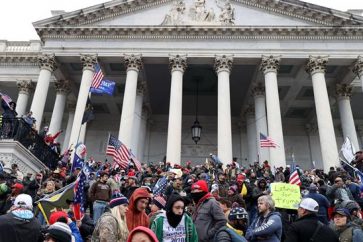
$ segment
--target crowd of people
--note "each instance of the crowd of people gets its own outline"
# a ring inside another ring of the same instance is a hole
[[[121,242],[241,242],[272,242],[283,241],[288,242],[327,241],[363,242],[363,222],[361,209],[363,205],[363,184],[355,172],[363,172],[363,151],[357,152],[351,164],[340,167],[331,167],[327,174],[318,169],[303,170],[296,167],[300,181],[299,187],[301,198],[295,209],[287,209],[276,206],[271,190],[273,183],[289,183],[292,171],[289,166],[272,169],[268,161],[254,163],[244,167],[235,160],[224,167],[215,155],[210,155],[208,163],[188,162],[182,165],[173,165],[166,161],[155,163],[150,162],[143,164],[141,168],[130,162],[127,168],[123,169],[111,162],[106,161],[96,161],[91,157],[83,163],[81,167],[73,166],[68,151],[59,158],[57,166],[35,173],[23,174],[15,162],[7,169],[3,169],[6,164],[0,163],[0,242],[34,242],[43,241],[58,242],[83,241],[106,242],[116,241]],[[4,112],[1,121],[1,137],[10,138],[14,133],[14,120],[17,116],[14,102],[8,103],[1,100]],[[81,189],[81,195],[72,194],[71,198],[65,199],[65,204],[51,206],[46,212],[40,201],[51,201],[60,200],[68,187]],[[61,131],[53,135],[49,134],[48,127],[44,127],[39,133],[41,140],[55,151],[59,153],[59,144],[55,141]],[[35,121],[30,112],[21,118],[36,133]],[[79,179],[83,174],[86,178],[81,186]],[[81,196],[81,205],[77,196]]]
[[[225,168],[220,164],[210,162],[193,166],[189,161],[184,166],[176,165],[172,167],[170,163],[144,164],[141,170],[137,170],[132,163],[126,170],[113,166],[111,162],[96,162],[92,158],[85,163],[90,169],[84,188],[84,215],[77,221],[73,212],[73,200],[67,201],[69,208],[60,210],[54,207],[49,217],[40,210],[37,201],[74,182],[83,170],[79,166],[70,174],[71,165],[59,161],[58,169],[42,171],[38,173],[22,175],[16,164],[12,165],[11,170],[0,174],[0,237],[0,241],[151,241],[179,242],[236,241],[284,241],[288,242],[309,241],[363,241],[361,206],[363,202],[361,194],[361,185],[355,176],[341,168],[331,168],[328,174],[316,169],[299,171],[301,199],[297,209],[284,209],[276,207],[270,188],[273,182],[288,183],[291,172],[289,166],[272,171],[267,160],[261,164],[255,163],[247,167],[241,167],[235,160]],[[359,166],[363,161],[363,152],[357,152],[355,164]]]

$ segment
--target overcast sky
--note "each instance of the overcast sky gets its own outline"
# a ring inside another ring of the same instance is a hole
[[[32,25],[33,22],[51,17],[50,10],[60,10],[71,11],[76,10],[97,4],[105,2],[104,0],[2,0],[0,11],[0,39],[13,40],[20,40],[39,39]],[[345,11],[348,9],[363,9],[363,0],[305,0],[308,2],[321,5],[327,7]]]

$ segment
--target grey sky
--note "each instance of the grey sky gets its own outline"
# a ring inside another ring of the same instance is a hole
[[[53,10],[60,10],[71,11],[105,2],[104,0],[60,0],[3,0],[0,10],[0,39],[13,40],[21,40],[38,39],[37,35],[32,25],[32,22],[47,18],[51,16],[50,11]],[[308,2],[344,11],[348,9],[363,9],[363,0],[305,0]]]

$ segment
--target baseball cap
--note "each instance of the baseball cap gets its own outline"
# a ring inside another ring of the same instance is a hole
[[[193,190],[198,189],[203,191],[204,192],[208,192],[208,186],[206,182],[207,181],[201,180],[198,181],[192,185],[191,190]]]
[[[339,214],[343,216],[345,216],[349,218],[350,218],[350,214],[348,209],[344,208],[337,208],[337,210],[336,208],[332,214],[333,217],[335,214]]]
[[[33,209],[33,202],[31,196],[27,194],[20,194],[15,198],[14,205],[14,206],[19,207],[31,209]]]
[[[306,198],[302,199],[299,205],[299,207],[307,210],[313,212],[318,212],[319,208],[319,205],[318,204],[314,199],[310,198]]]

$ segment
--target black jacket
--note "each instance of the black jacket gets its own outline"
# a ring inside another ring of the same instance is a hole
[[[8,242],[35,242],[42,241],[41,230],[40,224],[35,216],[31,220],[17,218],[11,213],[9,213],[4,215],[0,216],[0,241]]]
[[[298,219],[298,220],[291,224],[287,233],[285,242],[309,242],[315,231],[318,226],[318,218],[316,214],[310,214],[302,217]],[[323,225],[316,236],[314,241],[319,242],[339,242],[338,238],[334,231],[327,226]]]

